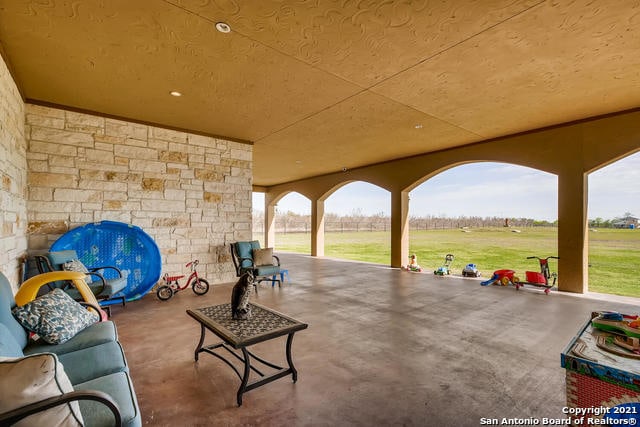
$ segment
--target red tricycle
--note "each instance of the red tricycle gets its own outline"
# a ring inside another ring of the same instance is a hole
[[[203,295],[207,293],[209,289],[209,283],[204,279],[198,276],[196,268],[199,263],[197,259],[186,264],[186,267],[191,268],[191,273],[184,286],[180,286],[178,281],[186,276],[185,275],[169,276],[167,272],[163,277],[165,285],[160,286],[157,290],[157,297],[163,301],[169,300],[174,294],[186,288],[191,285],[194,293],[197,295]]]
[[[536,256],[531,256],[526,259],[537,259],[540,266],[540,272],[525,271],[526,281],[521,281],[519,277],[515,276],[515,271],[506,269],[494,271],[493,275],[489,280],[481,282],[482,286],[497,284],[505,286],[511,284],[515,286],[516,290],[525,285],[530,285],[538,287],[545,287],[544,294],[549,294],[551,288],[556,285],[557,277],[557,273],[551,273],[549,267],[549,259],[560,259],[555,256],[550,256],[545,258],[541,258]],[[554,280],[550,283],[551,278]]]

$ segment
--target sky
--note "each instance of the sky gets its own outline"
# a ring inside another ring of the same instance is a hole
[[[410,192],[410,217],[432,216],[451,217],[465,216],[525,218],[553,221],[557,219],[557,176],[533,169],[502,163],[475,163],[455,167],[431,178]],[[640,218],[640,151],[590,174],[588,182],[589,194],[588,215],[590,219],[600,218],[611,219],[623,216],[627,211]],[[390,193],[381,188],[365,182],[354,182],[342,187],[325,201],[325,212],[346,215],[359,211],[366,215],[383,214],[390,215]],[[297,193],[290,193],[279,201],[276,208],[278,212],[294,212],[300,214],[310,214],[310,200]],[[257,210],[264,210],[264,196],[259,193],[254,193],[253,207]]]

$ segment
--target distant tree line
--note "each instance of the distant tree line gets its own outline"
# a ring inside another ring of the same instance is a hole
[[[409,222],[410,230],[453,229],[467,227],[471,228],[494,227],[557,227],[557,221],[538,220],[530,218],[518,218],[467,216],[450,217],[429,215],[420,217],[416,216],[410,217]],[[325,232],[376,231],[390,231],[391,217],[381,212],[373,215],[365,215],[361,209],[355,209],[348,215],[341,215],[330,213],[325,213]],[[276,233],[309,233],[311,229],[311,216],[288,211],[286,212],[277,212],[275,220]],[[610,219],[597,218],[589,220],[589,228],[637,228],[638,219],[634,217],[631,213],[627,212],[622,217]],[[253,210],[253,231],[258,232],[264,231],[264,212],[259,210]]]
[[[409,219],[410,230],[449,229],[469,227],[477,228],[482,227],[548,227],[557,226],[557,221],[536,220],[529,218],[514,218],[467,216],[450,217],[429,215],[421,217],[413,216]],[[325,213],[325,232],[375,231],[390,231],[391,217],[381,212],[373,215],[365,215],[360,209],[356,209],[348,215],[341,215],[330,213]],[[276,233],[308,233],[311,229],[311,215],[303,215],[289,211],[287,212],[277,212],[275,220]],[[253,231],[258,232],[264,231],[264,211],[253,211]]]
[[[632,213],[628,212],[624,212],[626,213],[621,217],[610,219],[604,219],[599,217],[594,219],[589,219],[589,227],[594,228],[637,228],[638,224],[638,218],[634,217]]]

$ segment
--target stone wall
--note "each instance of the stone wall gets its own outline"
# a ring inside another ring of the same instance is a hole
[[[194,258],[200,259],[200,271],[212,283],[231,281],[235,276],[228,247],[231,241],[251,239],[252,146],[245,144],[86,114],[27,104],[25,133],[28,141],[28,217],[29,249],[31,253],[46,251],[57,238],[68,230],[85,224],[102,220],[118,221],[139,226],[155,239],[163,258],[163,271],[175,274],[185,271],[184,264]]]
[[[20,261],[26,253],[27,247],[26,231],[27,221],[27,210],[26,193],[27,177],[26,144],[24,132],[24,104],[20,94],[2,58],[0,57],[0,226],[0,269],[7,277],[15,288],[20,282]]]

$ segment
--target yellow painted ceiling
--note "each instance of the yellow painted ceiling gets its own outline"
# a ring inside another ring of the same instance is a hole
[[[460,145],[640,106],[640,0],[445,0],[435,1],[367,0],[0,0],[0,44],[4,57],[26,99],[254,143],[254,185],[266,186]],[[225,34],[214,29],[217,22],[227,22],[232,32]],[[168,94],[173,89],[184,93],[179,99]]]

